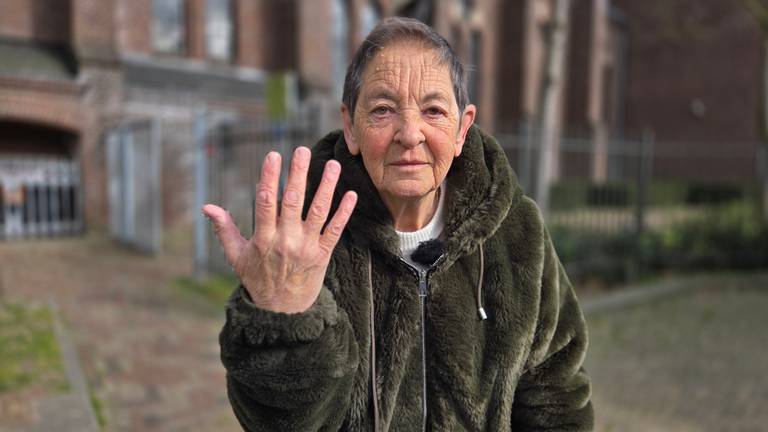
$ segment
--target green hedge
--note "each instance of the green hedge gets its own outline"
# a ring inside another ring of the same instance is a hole
[[[747,200],[754,197],[758,193],[756,185],[744,182],[697,182],[674,180],[655,180],[648,185],[647,199],[650,206],[658,207],[677,206],[689,204],[713,204],[731,202],[738,200]],[[565,210],[588,207],[595,204],[590,202],[604,194],[609,203],[612,197],[626,197],[626,206],[632,206],[637,200],[637,183],[632,181],[613,181],[598,185],[590,181],[577,179],[568,179],[555,184],[550,188],[550,209],[555,210]]]
[[[659,230],[647,232],[639,237],[632,233],[610,235],[558,227],[552,227],[552,237],[561,260],[565,264],[570,276],[576,283],[585,279],[597,279],[608,285],[624,282],[642,273],[656,273],[673,270],[680,271],[707,270],[745,270],[768,268],[768,225],[760,221],[753,207],[747,203],[741,202],[715,208],[702,218],[689,222],[675,224]]]

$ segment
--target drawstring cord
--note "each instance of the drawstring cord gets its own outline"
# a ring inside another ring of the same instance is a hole
[[[481,296],[483,280],[484,268],[484,261],[483,248],[481,243],[478,248],[479,250],[479,262],[480,260],[479,273],[477,287],[476,298],[476,302],[478,309],[479,316],[481,320],[487,320],[487,315],[482,305],[482,300]]]
[[[371,252],[369,248],[368,253],[368,282],[370,293],[370,321],[371,357],[370,362],[373,408],[374,421],[373,428],[374,432],[380,431],[379,422],[377,394],[376,350],[375,327],[374,300],[374,296],[372,276],[372,265]]]

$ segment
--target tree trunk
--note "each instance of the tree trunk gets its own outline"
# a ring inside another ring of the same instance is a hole
[[[541,210],[545,214],[549,212],[549,192],[553,159],[557,156],[555,143],[559,138],[559,132],[558,124],[565,63],[568,19],[571,0],[552,0],[554,8],[553,18],[550,26],[546,66],[542,92],[540,122],[540,149],[538,171],[538,178],[536,184],[536,199]]]
[[[757,171],[761,201],[758,206],[761,212],[761,220],[768,225],[768,123],[768,33],[763,26],[763,52],[762,81],[763,91],[762,95],[761,120],[760,131],[761,140],[760,147],[756,154],[758,170]]]

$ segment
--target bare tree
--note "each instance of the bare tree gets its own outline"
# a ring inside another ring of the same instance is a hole
[[[545,72],[542,87],[539,119],[540,123],[540,150],[535,198],[543,213],[547,214],[549,207],[549,191],[553,157],[555,157],[556,143],[559,138],[558,117],[560,110],[560,99],[564,86],[568,23],[571,0],[552,0],[552,18],[548,28],[548,36]]]

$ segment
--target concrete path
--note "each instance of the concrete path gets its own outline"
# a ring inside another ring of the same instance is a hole
[[[768,430],[768,375],[765,370],[768,360],[768,337],[764,334],[768,324],[768,272],[748,275],[705,275],[641,287],[584,303],[590,332],[590,346],[585,364],[593,380],[593,399],[596,411],[598,432],[648,432],[755,432]]]

